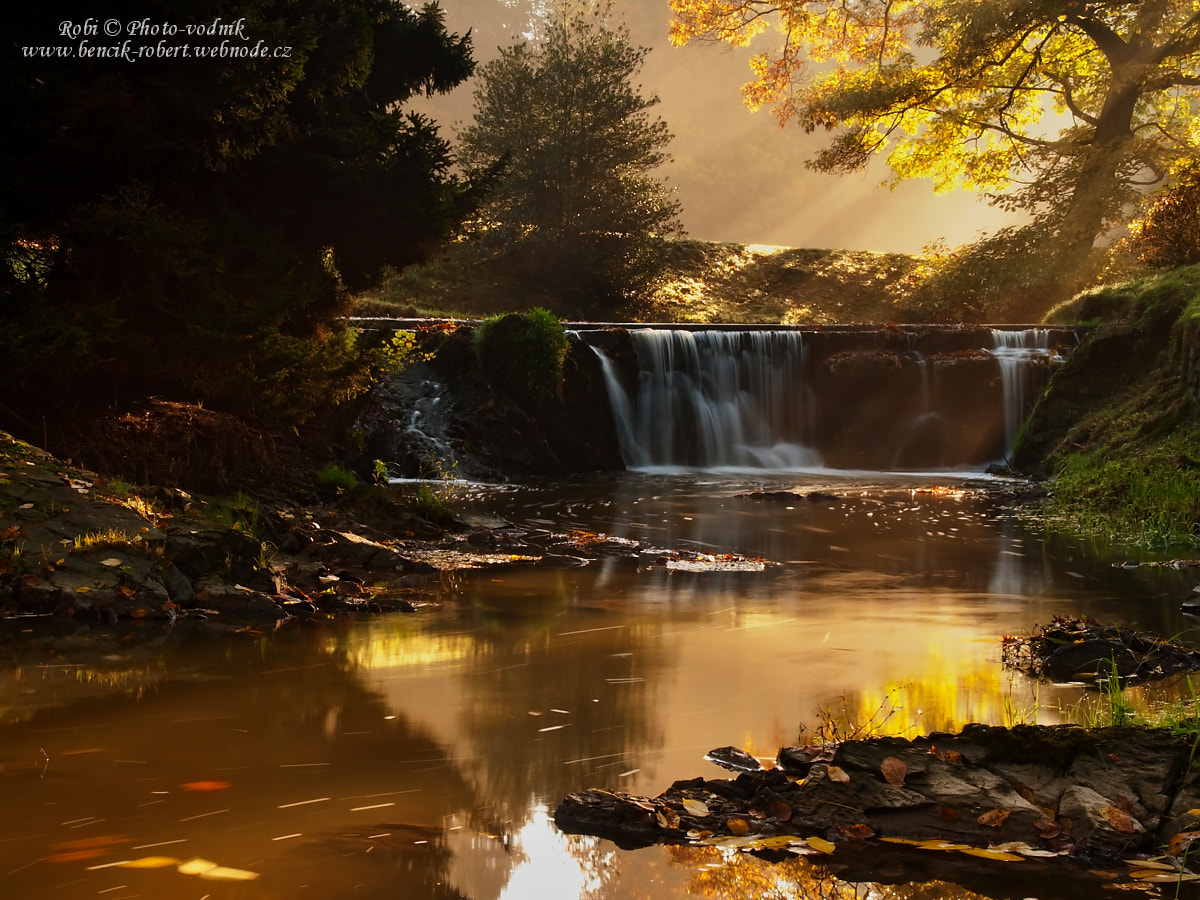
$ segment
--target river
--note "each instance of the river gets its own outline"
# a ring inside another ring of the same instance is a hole
[[[778,862],[707,848],[620,850],[605,840],[561,835],[550,818],[566,793],[592,786],[654,796],[676,779],[723,773],[702,758],[709,749],[733,744],[765,759],[797,739],[802,725],[841,729],[871,721],[878,732],[911,735],[974,723],[1058,722],[1082,695],[1080,687],[1038,684],[1001,668],[999,639],[1061,615],[1085,614],[1191,640],[1193,623],[1177,611],[1193,582],[1187,574],[1161,567],[1115,568],[1124,555],[1024,526],[991,496],[1002,483],[977,473],[890,474],[815,471],[787,473],[637,472],[535,486],[476,486],[459,492],[455,508],[502,516],[535,539],[543,531],[598,531],[653,547],[762,559],[762,571],[690,571],[666,566],[653,555],[602,558],[580,568],[500,568],[449,575],[417,613],[290,624],[270,634],[140,626],[67,632],[33,620],[6,623],[0,686],[0,895],[16,898],[454,898],[458,900],[821,897],[1094,897],[1093,882],[1007,874],[967,886],[910,884],[887,868],[896,886],[840,881],[835,863],[807,857]],[[814,499],[737,497],[754,490],[824,494]]]

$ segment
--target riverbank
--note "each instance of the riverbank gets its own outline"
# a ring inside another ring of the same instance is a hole
[[[1049,527],[1094,535],[1114,544],[1125,544],[1158,554],[1200,550],[1200,392],[1200,267],[1191,266],[1088,292],[1051,311],[1046,320],[1054,324],[1085,323],[1095,325],[1057,372],[1023,425],[1010,460],[1014,471],[1048,481],[1048,502],[1035,514]]]

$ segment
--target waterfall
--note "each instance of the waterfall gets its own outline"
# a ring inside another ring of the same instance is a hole
[[[1051,330],[1043,328],[1017,330],[992,329],[993,346],[991,352],[999,360],[1004,398],[1005,450],[1006,459],[1010,452],[1017,433],[1026,413],[1030,392],[1038,381],[1039,363],[1052,358],[1050,343]]]
[[[632,468],[667,466],[790,469],[819,465],[819,459],[807,444],[812,403],[804,377],[805,359],[802,333],[794,331],[702,331],[639,329],[630,332],[640,369],[639,382],[632,398],[625,396],[602,353],[625,463]]]

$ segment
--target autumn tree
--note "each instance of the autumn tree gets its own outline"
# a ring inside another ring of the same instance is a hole
[[[460,133],[461,159],[476,170],[500,164],[507,170],[480,223],[482,239],[500,246],[507,262],[531,280],[587,309],[609,308],[639,293],[653,276],[656,267],[654,239],[682,233],[678,220],[679,206],[655,171],[670,159],[665,149],[672,138],[664,121],[651,114],[659,98],[644,95],[634,82],[649,50],[631,45],[628,29],[611,21],[607,5],[565,4],[546,21],[539,36],[502,49],[500,57],[480,68],[474,122]]]
[[[743,46],[773,26],[781,35],[768,50],[752,57],[753,80],[742,88],[749,107],[770,106],[781,123],[795,122],[809,132],[828,131],[833,137],[808,165],[831,174],[862,169],[876,154],[884,153],[896,179],[930,177],[939,191],[958,186],[984,191],[1000,207],[1028,212],[1062,259],[1079,260],[1110,227],[1126,219],[1145,188],[1165,180],[1200,153],[1200,8],[1189,0],[758,0],[669,0],[674,16],[671,35],[676,45],[704,37]]]
[[[389,0],[245,0],[234,14],[219,0],[114,0],[96,20],[94,4],[70,0],[60,4],[22,4],[7,17],[0,76],[7,113],[0,155],[0,378],[5,387],[0,412],[43,411],[48,403],[128,400],[152,392],[175,399],[202,399],[263,418],[296,420],[363,387],[362,353],[340,320],[351,292],[371,284],[384,265],[403,267],[446,237],[474,206],[474,186],[453,175],[450,145],[431,120],[406,108],[413,97],[451,90],[474,72],[469,37],[448,33],[437,5],[414,8]]]

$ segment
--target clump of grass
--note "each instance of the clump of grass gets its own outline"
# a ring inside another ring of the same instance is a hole
[[[141,535],[135,535],[123,529],[109,527],[101,531],[82,534],[75,536],[73,543],[74,550],[80,552],[112,546],[125,546],[140,543],[142,539]]]
[[[340,492],[353,490],[357,483],[357,477],[354,472],[344,466],[336,465],[329,465],[318,471],[316,475],[317,482],[320,486],[336,490]]]
[[[209,504],[205,504],[199,511],[200,517],[212,524],[238,531],[257,537],[261,529],[261,514],[259,504],[253,498],[239,490],[233,497]]]

